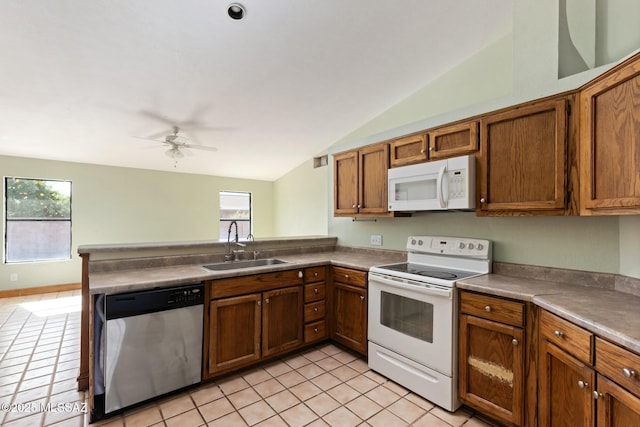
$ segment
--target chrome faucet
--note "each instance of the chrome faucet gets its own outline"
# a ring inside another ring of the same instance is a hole
[[[230,241],[232,228],[235,224],[235,245],[242,248],[246,247],[246,245],[239,242],[238,231],[238,223],[234,220],[229,224],[227,243],[227,253],[224,258],[228,261],[230,261],[232,257],[232,253],[230,247]],[[233,255],[234,261],[240,260],[240,256],[245,251],[241,249],[239,250],[233,250]]]
[[[259,254],[260,256],[260,251],[255,249],[255,241],[254,237],[252,233],[249,233],[247,236],[246,240],[252,242],[252,246],[253,258],[254,260],[258,259]]]

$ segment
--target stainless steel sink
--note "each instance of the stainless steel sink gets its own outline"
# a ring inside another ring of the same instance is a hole
[[[209,270],[215,271],[219,271],[237,269],[250,268],[254,267],[274,265],[287,263],[288,262],[279,259],[271,258],[265,258],[263,259],[252,260],[230,261],[226,262],[203,265],[203,267]]]

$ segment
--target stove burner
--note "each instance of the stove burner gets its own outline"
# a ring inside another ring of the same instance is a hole
[[[448,281],[454,281],[477,274],[472,272],[458,271],[454,269],[447,269],[437,270],[438,267],[427,265],[422,265],[418,263],[401,263],[397,264],[379,266],[384,269],[394,271],[426,277]]]
[[[442,271],[415,270],[409,269],[409,273],[417,274],[423,276],[436,278],[446,280],[454,280],[458,278],[458,275],[450,272]]]

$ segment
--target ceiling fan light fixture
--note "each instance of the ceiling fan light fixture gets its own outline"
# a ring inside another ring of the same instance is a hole
[[[238,3],[233,3],[228,6],[228,10],[227,11],[230,18],[234,20],[239,20],[243,19],[246,14],[246,12],[245,7]]]
[[[184,155],[178,148],[174,147],[166,151],[165,154],[169,157],[173,159],[179,159],[184,157]]]

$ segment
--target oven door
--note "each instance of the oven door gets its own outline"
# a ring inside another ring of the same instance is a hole
[[[452,378],[454,370],[454,318],[453,311],[455,294],[452,288],[378,274],[369,273],[368,337],[370,341]]]

